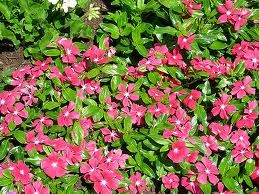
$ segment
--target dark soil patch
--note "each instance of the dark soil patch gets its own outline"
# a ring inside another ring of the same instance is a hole
[[[23,50],[21,47],[17,49],[15,49],[13,45],[7,42],[0,42],[0,72],[5,72],[6,70],[13,69],[20,67],[26,64],[30,63],[29,60],[26,60],[23,55]]]
[[[109,5],[105,4],[105,0],[92,0],[90,4],[88,5],[90,6],[91,3],[92,5],[93,3],[94,7],[98,7],[101,9],[99,10],[101,14],[100,13],[99,18],[95,18],[90,20],[88,20],[87,16],[85,19],[85,24],[86,24],[93,28],[95,32],[99,27],[99,24],[103,22],[103,15],[102,17],[103,12],[107,11],[108,10],[107,7]],[[89,7],[88,7],[87,7],[85,12],[87,15],[87,13],[89,9]]]

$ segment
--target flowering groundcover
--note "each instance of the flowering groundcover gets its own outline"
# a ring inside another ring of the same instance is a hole
[[[259,181],[259,139],[257,134],[258,118],[258,101],[259,76],[258,68],[259,58],[259,42],[241,40],[234,43],[226,54],[212,59],[202,57],[198,55],[187,59],[185,55],[191,53],[196,42],[197,34],[183,34],[178,36],[173,47],[158,43],[148,50],[147,56],[133,64],[129,58],[116,56],[116,49],[111,46],[111,39],[104,34],[99,39],[99,46],[94,45],[86,50],[84,45],[75,43],[70,39],[60,37],[51,47],[60,50],[61,56],[49,57],[42,61],[37,61],[31,66],[25,66],[13,72],[9,87],[0,94],[1,137],[0,152],[0,185],[2,193],[46,194],[51,193],[142,193],[155,186],[156,191],[164,191],[174,193],[257,193]],[[219,22],[224,23],[229,22],[235,32],[240,30],[250,16],[250,11],[244,8],[238,10],[230,0],[223,5],[218,6]],[[182,1],[189,13],[202,9],[202,4],[193,4],[195,1]]]

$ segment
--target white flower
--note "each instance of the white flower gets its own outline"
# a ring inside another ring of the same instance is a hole
[[[75,0],[64,0],[63,3],[62,8],[66,14],[67,11],[68,13],[68,8],[73,8],[77,5],[77,1]]]
[[[60,0],[48,0],[49,2],[53,4],[58,4],[56,3]]]

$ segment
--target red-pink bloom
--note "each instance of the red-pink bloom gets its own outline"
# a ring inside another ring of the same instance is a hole
[[[213,134],[218,135],[224,140],[228,140],[229,139],[232,128],[232,126],[226,125],[222,126],[222,125],[218,123],[212,122],[209,126],[209,127],[211,130]]]
[[[183,102],[185,106],[193,110],[195,108],[197,104],[196,100],[198,100],[201,96],[201,92],[197,90],[191,90],[189,95],[187,95]]]
[[[178,39],[177,43],[181,49],[191,50],[191,48],[190,44],[194,41],[195,35],[193,35],[189,37],[182,36],[178,37]]]
[[[10,92],[6,91],[5,91],[1,93],[0,94],[0,111],[2,114],[6,114],[8,111],[8,106],[13,106],[15,102],[15,98]]]
[[[73,125],[73,120],[75,119],[79,119],[79,113],[75,111],[74,110],[75,106],[74,102],[69,102],[69,105],[64,107],[61,112],[58,118],[57,119],[58,125],[62,127],[62,126],[66,126],[67,127]]]
[[[168,114],[169,112],[169,111],[166,106],[167,105],[165,105],[161,103],[159,101],[157,105],[152,105],[149,107],[147,112],[149,112],[157,118],[161,115],[164,114]]]
[[[26,151],[32,151],[35,147],[37,151],[42,152],[43,152],[43,149],[41,144],[45,144],[44,143],[48,138],[48,136],[45,136],[42,132],[38,133],[38,134],[35,138],[35,134],[34,131],[31,131],[26,134],[26,140],[28,143],[25,148]]]
[[[132,93],[135,91],[135,84],[129,84],[127,87],[127,89],[123,84],[119,84],[118,89],[121,93],[116,95],[115,98],[118,100],[122,100],[123,104],[123,106],[130,106],[131,104],[131,100],[134,101],[140,100],[139,99],[139,95],[137,94]]]
[[[164,184],[165,188],[170,189],[174,189],[178,188],[179,184],[179,177],[176,175],[172,173],[168,173],[168,175],[162,177],[162,183]]]
[[[182,55],[181,55],[179,47],[175,47],[177,48],[173,49],[172,53],[167,53],[168,64],[171,65],[177,66],[183,69],[187,66],[186,65],[183,60]]]
[[[29,169],[27,165],[21,160],[20,159],[16,165],[15,163],[11,171],[13,176],[14,176],[14,180],[18,182],[18,181],[22,183],[24,185],[29,184],[31,182],[33,175],[31,174]]]
[[[215,116],[219,114],[222,119],[228,119],[229,112],[230,113],[234,113],[236,111],[236,107],[233,105],[229,105],[230,98],[229,97],[227,94],[222,94],[220,98],[220,99],[217,100],[213,102],[214,107],[211,112]]]
[[[245,110],[244,108],[244,113],[249,114],[250,114],[254,111],[257,106],[257,101],[255,100],[253,101],[248,102],[248,106]]]
[[[218,6],[218,9],[219,13],[223,14],[217,19],[222,23],[225,23],[231,19],[233,9],[234,5],[234,3],[230,0],[225,0],[225,6],[221,5]]]
[[[36,88],[32,87],[29,88],[31,89],[25,88],[21,89],[20,91],[21,91],[23,96],[22,97],[23,102],[24,100],[24,105],[27,106],[31,106],[33,104],[38,102],[38,98],[34,97],[34,94],[36,90]]]
[[[129,189],[131,192],[131,194],[143,193],[144,191],[148,191],[148,188],[146,186],[146,180],[141,178],[143,177],[141,175],[139,172],[137,172],[133,175],[130,175],[132,176],[128,179],[131,181],[131,185],[129,185]]]
[[[112,164],[113,167],[114,165],[115,169],[118,169],[120,167],[121,169],[125,169],[126,161],[129,157],[129,155],[125,154],[123,154],[121,149],[117,149],[115,150],[111,150],[106,156],[105,162],[109,164],[113,163]]]
[[[32,127],[35,127],[35,131],[38,132],[42,132],[43,128],[44,125],[48,126],[48,127],[53,125],[53,121],[51,119],[50,120],[48,116],[43,116],[45,115],[41,114],[38,119],[34,120],[32,124]]]
[[[105,51],[100,49],[94,45],[91,48],[86,51],[83,55],[89,59],[90,59],[90,61],[95,63],[98,64],[104,64],[108,63],[109,58],[106,56],[106,52]]]
[[[243,147],[244,146],[237,145],[239,146],[235,146],[234,150],[231,151],[232,155],[235,159],[233,160],[237,163],[241,163],[247,159],[252,158],[253,156],[253,152],[249,152],[249,150],[248,149]]]
[[[201,10],[202,9],[202,5],[200,4],[192,4],[195,3],[195,0],[182,0],[182,2],[186,7],[189,13],[192,14],[193,12],[193,10]]]
[[[155,101],[159,102],[163,99],[165,98],[165,94],[161,91],[156,88],[150,88],[148,91],[149,96],[153,97]]]
[[[24,105],[21,103],[19,102],[17,103],[13,106],[8,106],[8,113],[5,118],[5,119],[8,123],[12,121],[17,125],[20,125],[22,122],[22,118],[28,118],[28,112],[24,109]]]
[[[35,181],[37,182],[33,182],[32,186],[31,184],[26,185],[24,188],[24,190],[25,194],[50,194],[50,191],[48,187],[44,187],[41,181]]]
[[[192,152],[187,154],[186,159],[185,157],[186,162],[191,163],[195,163],[197,161],[198,157],[199,151],[195,150],[197,151]]]
[[[202,159],[202,163],[200,162],[196,163],[195,167],[196,167],[198,171],[198,175],[197,180],[199,183],[204,184],[207,182],[207,178],[209,178],[209,181],[214,185],[216,185],[219,180],[217,177],[217,176],[219,173],[218,169],[217,169],[216,165],[213,164],[212,161],[204,157]]]
[[[230,139],[230,141],[236,145],[237,146],[241,146],[245,148],[247,148],[249,145],[250,147],[249,136],[246,131],[242,130],[237,130],[239,131],[234,131]]]
[[[111,130],[111,131],[107,128],[102,128],[100,129],[104,138],[104,141],[107,142],[111,143],[112,142],[116,141],[119,137],[120,136],[119,133],[118,134],[115,130]]]
[[[257,166],[251,176],[251,179],[257,183],[258,185],[259,183],[259,166]]]
[[[189,152],[189,150],[186,146],[185,142],[181,141],[177,142],[173,142],[172,145],[171,149],[168,154],[167,156],[175,163],[180,163],[185,159]]]
[[[64,70],[66,77],[65,76],[66,80],[68,80],[72,85],[76,86],[79,86],[81,84],[81,80],[79,78],[79,74],[77,72],[76,73],[74,69],[68,66],[64,68]]]
[[[211,136],[203,136],[200,138],[205,145],[206,149],[206,156],[210,156],[211,155],[213,151],[218,151],[218,144],[216,139],[214,138],[216,137],[214,137],[210,135]]]
[[[49,78],[54,79],[52,78],[57,78],[61,80],[63,82],[65,80],[65,76],[62,74],[58,68],[59,67],[54,66],[50,68],[50,72],[51,72],[49,76]]]
[[[191,180],[191,176],[190,178],[184,177],[183,176],[181,180],[181,184],[186,190],[190,191],[195,194],[201,194],[203,193],[200,188],[199,185],[200,184],[196,181]]]
[[[61,177],[67,173],[69,172],[66,170],[65,169],[67,165],[67,163],[64,158],[59,156],[58,153],[54,152],[53,152],[45,158],[41,160],[41,167],[46,174],[51,178],[54,179],[56,177]]]
[[[255,121],[258,117],[257,113],[251,113],[248,115],[243,115],[240,120],[239,119],[236,123],[237,128],[251,128],[255,125]]]
[[[68,144],[66,148],[62,152],[65,159],[67,163],[71,165],[80,163],[82,160],[82,156],[83,152],[80,146]]]
[[[236,94],[238,99],[240,99],[246,96],[246,94],[253,94],[254,96],[255,92],[255,89],[250,87],[250,85],[252,82],[252,80],[250,76],[246,76],[243,80],[239,80],[238,82],[234,83],[234,87],[231,91],[231,94],[234,95]]]
[[[86,79],[81,81],[81,89],[77,91],[77,94],[81,100],[85,99],[84,92],[84,90],[87,94],[92,95],[96,93],[100,93],[101,92],[100,81],[96,82],[92,80],[91,80]]]
[[[61,151],[65,150],[68,145],[64,139],[60,137],[61,138],[53,139],[47,139],[45,144],[50,146],[54,148],[55,151]]]
[[[131,107],[131,109],[129,113],[128,113],[131,118],[132,123],[135,124],[140,125],[142,121],[142,119],[145,115],[146,111],[146,107],[142,106],[142,105],[140,106],[134,103],[133,103]]]
[[[36,66],[32,69],[37,70],[41,70],[45,72],[47,69],[48,71],[49,65],[52,61],[52,59],[53,58],[49,57],[44,61],[43,62],[38,60],[38,61],[35,62],[35,64]]]
[[[118,104],[116,103],[111,101],[111,96],[110,96],[106,99],[106,103],[108,107],[108,109],[107,114],[113,119],[117,118],[118,116],[118,108],[117,110]]]
[[[75,55],[79,55],[80,53],[77,47],[73,45],[72,40],[63,40],[62,43],[62,45],[65,51],[65,53],[62,57],[63,64],[64,63],[71,63],[71,64],[76,62],[77,60],[75,56]]]
[[[94,183],[94,189],[97,193],[104,194],[112,194],[112,191],[116,190],[118,188],[120,181],[120,179],[115,175],[117,174],[111,171],[106,170],[104,171],[97,171],[92,174],[92,180]]]
[[[234,24],[234,28],[236,31],[240,30],[241,27],[247,23],[247,19],[250,15],[251,12],[245,8],[243,8],[240,10],[235,9],[232,13],[234,15],[231,18],[230,23],[233,24]]]

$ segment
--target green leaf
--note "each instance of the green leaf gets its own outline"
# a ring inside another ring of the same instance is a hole
[[[168,72],[173,78],[182,80],[185,79],[185,76],[180,68],[174,67],[167,67],[167,70]]]
[[[199,105],[198,104],[194,110],[194,114],[201,123],[205,124],[207,121],[207,114],[203,106]]]
[[[77,93],[76,95],[76,91],[75,91],[72,89],[68,87],[69,88],[66,88],[62,90],[62,94],[65,100],[70,101],[75,101]]]
[[[238,175],[239,173],[239,171],[240,169],[238,164],[235,165],[230,167],[226,174],[226,177],[233,177]]]
[[[104,65],[106,66],[102,67],[101,71],[104,73],[112,75],[125,75],[127,72],[127,68],[121,65]]]
[[[2,144],[1,142],[0,151],[0,160],[3,160],[8,152],[9,147],[10,143],[9,145],[9,140],[7,139],[5,140],[3,140]]]
[[[159,73],[157,72],[151,72],[149,73],[148,74],[148,78],[153,84],[157,85],[158,81],[162,80],[161,79],[161,77]]]
[[[43,109],[51,110],[60,106],[60,103],[59,102],[47,101],[43,103]]]
[[[44,50],[43,53],[44,54],[47,56],[52,56],[50,57],[56,56],[60,56],[61,53],[60,50],[56,49],[50,49],[48,50]]]
[[[8,21],[11,17],[11,12],[8,8],[8,6],[0,2],[0,11],[4,16]]]
[[[117,90],[118,86],[122,81],[121,77],[119,76],[113,76],[111,80],[111,87],[112,91],[116,91]]]
[[[211,94],[211,90],[210,83],[208,80],[206,80],[202,88],[202,92],[205,94]]]
[[[151,178],[154,178],[156,175],[152,168],[148,165],[146,163],[142,162],[141,164],[140,162],[140,167],[141,169],[144,173],[145,174]]]
[[[128,116],[127,115],[124,119],[124,130],[127,132],[132,130],[132,122],[130,117]]]
[[[100,72],[99,68],[93,68],[95,69],[91,69],[88,73],[87,71],[87,76],[90,80],[91,79],[99,75],[100,73]]]
[[[86,118],[94,115],[101,110],[100,109],[98,106],[90,105],[91,106],[86,106],[88,107],[84,108],[84,115]]]
[[[119,28],[115,25],[113,24],[107,23],[103,23],[99,25],[101,26],[100,27],[105,31],[110,33],[112,38],[117,39],[119,38],[120,34]]]
[[[106,99],[110,96],[110,92],[108,86],[103,86],[101,89],[101,91],[99,95],[99,99],[100,103],[105,104],[106,104]]]
[[[221,50],[229,46],[227,45],[229,44],[220,41],[216,41],[212,43],[209,48],[213,50]]]
[[[0,185],[1,187],[9,185],[13,183],[13,180],[5,177],[3,176],[4,177],[0,177]]]
[[[256,167],[255,164],[255,160],[251,159],[248,159],[246,162],[245,166],[246,174],[249,176],[253,173]]]
[[[208,194],[206,193],[211,193],[211,188],[212,190],[211,185],[208,181],[206,184],[200,184],[200,187],[203,192],[203,193]]]
[[[78,145],[80,145],[84,137],[84,132],[79,122],[77,121],[76,121],[73,126],[73,136],[74,134],[73,139],[73,141]]]
[[[241,187],[235,179],[231,177],[223,177],[222,180],[223,184],[230,190],[233,192],[242,193],[244,192],[239,192],[243,190],[242,189]]]
[[[16,137],[16,140],[22,144],[25,144],[26,142],[26,132],[20,130],[16,130],[15,132],[14,130],[14,134],[13,132],[15,139]]]
[[[219,171],[222,176],[226,176],[225,175],[232,163],[233,159],[231,155],[232,154],[228,154],[227,156],[222,159],[219,165]]]
[[[153,34],[164,34],[175,35],[177,32],[178,31],[174,28],[170,26],[164,27],[162,27],[156,26],[154,32],[153,30]]]
[[[149,137],[158,144],[163,145],[168,145],[172,143],[167,139],[166,139],[160,135],[152,134],[148,135],[148,137]]]

